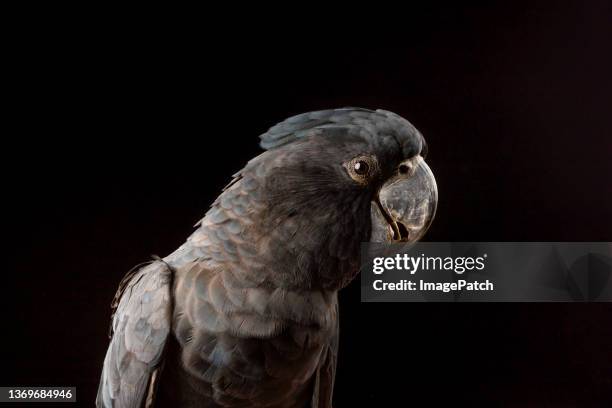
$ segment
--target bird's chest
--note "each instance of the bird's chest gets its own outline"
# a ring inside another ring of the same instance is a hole
[[[249,406],[261,404],[282,407],[302,406],[309,399],[312,392],[312,381],[328,343],[328,337],[320,331],[302,327],[289,327],[271,338],[243,338],[235,336],[228,332],[213,333],[193,327],[193,336],[188,339],[180,339],[177,343],[175,358],[178,377],[183,378],[184,396],[195,400],[200,399],[228,406]]]
[[[179,388],[187,406],[191,400],[208,401],[226,406],[251,406],[259,404],[273,406],[301,406],[310,398],[312,391],[312,380],[323,356],[329,345],[332,332],[329,328],[336,315],[328,316],[328,326],[296,323],[295,319],[300,314],[327,313],[327,311],[307,310],[318,306],[311,299],[300,304],[299,299],[284,294],[287,310],[284,316],[280,314],[280,305],[268,304],[264,309],[263,302],[276,302],[273,294],[264,295],[255,291],[238,294],[213,294],[210,282],[205,296],[197,287],[198,281],[196,276],[192,290],[177,302],[173,325],[176,341],[171,364],[176,366],[167,369],[174,372],[173,377],[181,379]],[[224,300],[213,298],[225,296]],[[310,320],[303,318],[304,323]]]

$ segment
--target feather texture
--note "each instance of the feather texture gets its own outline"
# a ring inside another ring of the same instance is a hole
[[[127,277],[125,284],[121,285],[117,297],[116,309],[112,323],[112,338],[104,363],[97,399],[97,405],[107,407],[137,407],[142,405],[149,390],[156,385],[151,383],[151,376],[159,366],[171,325],[172,306],[171,293],[172,272],[164,262],[156,261],[139,269]]]

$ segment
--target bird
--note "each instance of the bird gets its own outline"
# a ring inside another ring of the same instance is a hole
[[[153,259],[133,269],[121,282],[112,304],[110,343],[104,359],[96,402],[98,407],[308,407],[331,408],[338,353],[339,335],[338,291],[348,285],[359,273],[362,242],[409,243],[421,239],[434,219],[439,195],[434,175],[426,163],[427,145],[421,133],[406,119],[390,111],[348,107],[302,113],[278,123],[259,137],[262,151],[235,174],[183,244],[166,257]]]

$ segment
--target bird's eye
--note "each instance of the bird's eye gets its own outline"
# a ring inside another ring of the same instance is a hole
[[[369,171],[369,166],[364,160],[360,160],[354,163],[354,170],[356,174],[361,175],[366,175]]]
[[[376,172],[377,168],[377,163],[375,157],[371,156],[359,156],[354,158],[348,162],[344,165],[352,179],[356,181],[361,184],[366,184],[373,177]]]

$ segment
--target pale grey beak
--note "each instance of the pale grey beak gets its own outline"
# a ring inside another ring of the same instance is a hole
[[[413,158],[405,161],[398,166],[397,174],[389,179],[380,189],[376,198],[372,203],[371,210],[372,232],[370,242],[414,242],[420,240],[429,227],[435,215],[438,198],[437,186],[432,171],[420,155]]]

